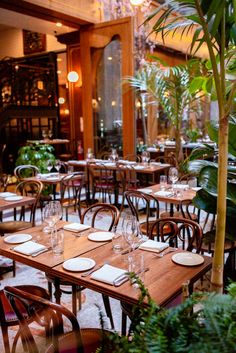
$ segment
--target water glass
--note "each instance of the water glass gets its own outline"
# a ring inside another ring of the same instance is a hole
[[[68,174],[73,174],[74,172],[74,167],[70,165],[68,167]]]
[[[197,178],[195,177],[189,177],[188,182],[188,184],[190,188],[197,187]]]
[[[123,251],[124,247],[124,238],[122,233],[123,232],[116,229],[113,229],[112,246],[113,252],[116,253],[121,253]]]
[[[160,175],[160,188],[161,190],[165,190],[167,186],[167,176],[165,175]]]
[[[61,255],[64,251],[64,234],[63,230],[57,230],[56,227],[52,229],[51,236],[51,242],[52,250],[55,255]]]
[[[134,252],[128,256],[128,272],[134,272],[139,278],[143,282],[144,282],[145,276],[145,261],[144,254],[142,253],[138,253]],[[133,287],[137,288],[139,286],[132,281],[132,283]]]

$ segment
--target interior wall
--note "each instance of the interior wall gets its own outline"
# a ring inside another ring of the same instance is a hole
[[[23,30],[19,29],[9,29],[11,30],[2,31],[0,37],[0,60],[1,60],[6,57],[15,57],[15,58],[24,56],[23,45]],[[56,37],[50,35],[46,35],[46,51],[66,50],[66,46],[62,44],[57,41]]]

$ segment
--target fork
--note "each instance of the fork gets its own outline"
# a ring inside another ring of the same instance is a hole
[[[157,254],[153,254],[154,256],[160,258],[164,256],[169,253],[174,252],[178,250],[178,248],[170,247],[169,249],[161,253]]]

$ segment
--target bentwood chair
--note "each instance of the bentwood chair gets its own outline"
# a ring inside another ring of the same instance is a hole
[[[202,228],[198,223],[193,221],[189,219],[174,217],[167,218],[160,218],[154,222],[151,227],[149,235],[151,239],[155,239],[159,241],[168,243],[170,247],[174,247],[189,251],[193,251],[193,250],[197,253],[201,253],[202,237]],[[133,310],[133,306],[128,304],[124,302],[121,302],[122,316],[122,324],[121,331],[124,336],[126,334],[127,316],[132,320]],[[169,229],[169,235],[166,234],[166,229]]]
[[[50,353],[63,353],[67,352],[74,353],[93,353],[101,347],[104,337],[103,333],[109,335],[108,331],[104,331],[97,329],[81,329],[75,315],[63,306],[55,303],[53,303],[48,300],[15,287],[6,286],[4,290],[18,319],[20,328],[19,331],[19,335],[24,343],[25,349],[30,353],[39,353],[41,350],[42,342],[39,346],[36,342],[34,333],[29,323],[34,322],[38,326],[43,328],[48,327],[48,331],[50,334],[46,343],[46,348],[43,352]],[[21,314],[23,309],[27,316]]]
[[[37,175],[39,172],[39,168],[33,165],[19,165],[21,166],[17,166],[14,170],[14,174],[18,181],[22,181],[25,178],[29,178],[37,176]]]
[[[15,313],[10,303],[3,290],[0,290],[0,323],[5,351],[5,353],[9,353],[11,352],[8,332],[8,328],[14,326],[19,326],[18,318]],[[49,300],[49,295],[47,291],[43,288],[37,286],[31,285],[22,285],[14,287],[27,292],[41,297]],[[24,316],[24,319],[30,322],[31,319],[25,310],[22,307],[20,310],[22,315]],[[14,337],[12,348],[12,353],[15,349],[19,337],[18,334]]]
[[[112,227],[117,225],[119,221],[120,213],[118,209],[113,205],[101,203],[96,204],[92,205],[85,210],[81,217],[81,223],[91,225],[91,227],[96,227],[107,231],[111,231]],[[85,288],[78,285],[72,283],[68,281],[61,281],[59,285],[64,287],[62,288],[60,287],[61,292],[67,294],[72,294],[72,310],[75,315],[77,314],[77,297],[79,300],[79,310],[81,307],[81,291]],[[107,316],[110,320],[111,328],[114,329],[114,324],[110,306],[109,297],[103,294],[102,293],[104,305]],[[55,281],[54,277],[47,275],[48,285],[48,289],[52,299],[52,283],[55,287]],[[67,289],[63,288],[67,286],[72,288]],[[106,217],[106,221],[104,223],[104,217]]]
[[[39,181],[33,180],[24,181],[17,185],[16,189],[16,193],[17,193],[23,196],[29,196],[34,197],[34,202],[29,205],[21,207],[18,220],[10,221],[5,221],[0,223],[0,236],[3,236],[8,233],[13,233],[29,228],[33,227],[35,224],[35,216],[36,210],[40,197],[43,188],[43,184]],[[9,267],[13,272],[13,276],[15,276],[15,261],[13,261],[13,266]],[[28,214],[29,219],[25,220],[26,210],[30,213]]]
[[[140,228],[141,232],[149,237],[150,230],[153,223],[153,222],[159,218],[159,203],[157,199],[152,196],[137,190],[131,191],[131,190],[125,192],[125,197],[128,203],[130,209],[132,213],[140,224]]]
[[[68,220],[68,213],[70,208],[72,208],[80,210],[81,209],[80,204],[81,194],[82,190],[85,185],[85,176],[84,172],[74,172],[76,173],[69,174],[63,177],[60,182],[60,201],[62,208],[62,210],[65,210],[65,218],[67,222]]]

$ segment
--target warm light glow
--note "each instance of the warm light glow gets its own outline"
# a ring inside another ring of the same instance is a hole
[[[110,61],[113,59],[110,55],[107,59]]]
[[[62,23],[58,22],[56,24],[57,27],[62,27]]]
[[[66,114],[64,115],[69,115],[70,111],[69,113],[69,109],[65,109],[64,113]]]
[[[39,80],[38,82],[37,80],[37,87],[39,90],[43,90],[44,86],[44,85],[43,81]]]
[[[57,70],[57,74],[61,74],[61,70]]]
[[[58,101],[60,105],[61,104],[64,104],[65,102],[65,98],[63,97],[59,97]]]
[[[62,58],[58,57],[57,56],[57,60],[56,58],[57,62],[61,62],[62,60]]]
[[[15,65],[15,70],[18,71],[19,67],[18,65]]]
[[[111,106],[116,106],[116,101],[112,101],[111,104]]]
[[[130,0],[131,5],[135,6],[139,6],[143,4],[144,0]]]
[[[69,82],[75,83],[76,82],[79,80],[79,76],[77,72],[75,71],[70,71],[67,76]]]

